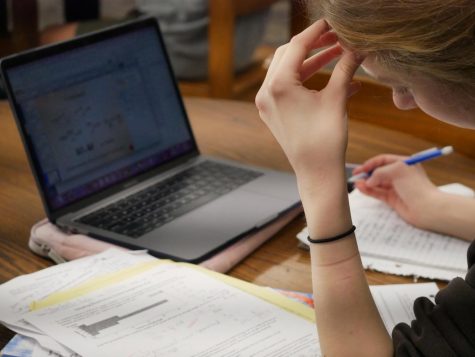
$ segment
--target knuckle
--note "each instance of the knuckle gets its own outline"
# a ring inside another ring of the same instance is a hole
[[[284,45],[280,45],[275,51],[275,55],[279,55],[284,52],[287,46],[285,43]]]
[[[287,92],[288,87],[286,82],[280,79],[274,79],[270,81],[268,86],[269,92],[273,97],[278,98],[284,96]]]
[[[267,107],[267,99],[266,99],[262,89],[260,89],[257,94],[255,98],[255,104],[259,112],[265,112]]]
[[[272,57],[273,61],[274,60],[278,59],[277,60],[283,56],[286,51],[288,47],[288,44],[284,44],[277,47],[277,48],[274,52],[273,56]]]
[[[297,35],[293,35],[290,40],[289,43],[293,45],[299,45],[301,42],[301,38],[300,34],[295,34]]]

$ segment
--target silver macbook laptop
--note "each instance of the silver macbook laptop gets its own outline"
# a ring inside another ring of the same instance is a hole
[[[179,93],[156,19],[145,18],[56,45],[37,49],[4,59],[1,63],[1,69],[11,104],[49,220],[70,232],[79,232],[134,249],[147,249],[154,255],[182,261],[199,262],[247,234],[271,221],[300,203],[295,180],[293,175],[211,158],[200,155]]]

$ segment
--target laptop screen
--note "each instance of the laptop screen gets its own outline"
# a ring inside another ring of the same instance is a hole
[[[117,34],[99,41],[61,51],[9,68],[7,75],[21,120],[39,170],[38,176],[51,209],[55,210],[82,199],[194,150],[195,144],[174,81],[156,26],[148,26]]]

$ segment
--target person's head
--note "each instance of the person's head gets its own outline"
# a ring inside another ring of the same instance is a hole
[[[326,20],[338,36],[342,45],[367,56],[362,66],[369,74],[393,87],[393,99],[396,106],[402,109],[410,109],[418,107],[433,117],[456,125],[475,128],[475,5],[474,0],[341,0],[315,0],[311,2],[315,15]]]

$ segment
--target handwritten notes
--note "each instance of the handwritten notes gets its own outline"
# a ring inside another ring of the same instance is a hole
[[[415,228],[401,219],[398,214],[383,202],[367,196],[355,189],[349,196],[352,219],[357,228],[356,235],[364,267],[384,272],[402,275],[411,275],[444,280],[450,280],[457,276],[464,276],[467,268],[466,256],[469,243],[456,238]],[[458,189],[457,193],[468,195],[471,191],[467,190],[461,191],[461,184],[443,188],[447,193]],[[297,235],[301,242],[306,242],[307,230],[305,229]]]

